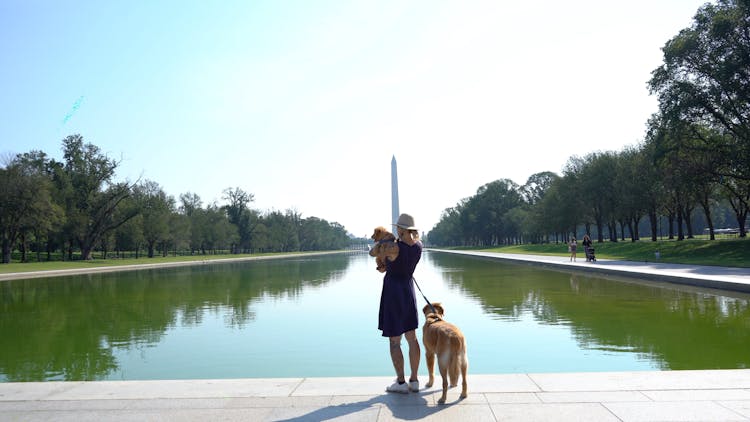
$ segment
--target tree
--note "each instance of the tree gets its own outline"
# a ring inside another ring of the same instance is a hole
[[[197,194],[188,192],[180,195],[180,202],[181,204],[179,210],[180,212],[189,217],[197,210],[201,209],[202,205],[202,201]]]
[[[225,189],[223,199],[229,203],[224,206],[229,222],[236,226],[239,238],[239,247],[233,247],[233,253],[238,253],[241,251],[247,251],[251,249],[251,241],[253,230],[257,221],[257,215],[252,213],[248,206],[249,203],[254,201],[254,194],[246,193],[238,187],[233,189],[229,188]]]
[[[300,243],[296,220],[296,212],[292,211],[287,211],[286,215],[278,211],[272,211],[263,218],[264,225],[267,229],[268,242],[267,246],[271,251],[278,252],[289,252],[299,250]]]
[[[633,242],[639,239],[638,228],[641,219],[646,212],[646,204],[643,200],[643,192],[648,190],[646,185],[654,182],[644,179],[642,172],[644,169],[643,162],[640,151],[633,147],[625,149],[617,155],[615,174],[615,182],[618,201],[617,212],[624,226],[628,228],[631,239]]]
[[[91,252],[103,235],[125,223],[137,214],[136,210],[118,215],[114,214],[122,201],[132,195],[129,183],[113,183],[113,178],[118,164],[101,153],[98,147],[92,144],[84,144],[83,139],[80,135],[71,135],[63,140],[64,164],[55,176],[59,189],[65,193],[65,210],[68,217],[66,232],[71,242],[74,240],[79,245],[83,259],[91,259]]]
[[[581,193],[582,185],[581,174],[567,173],[557,181],[555,189],[551,189],[548,193],[549,197],[545,196],[545,202],[547,202],[548,212],[554,213],[555,217],[553,218],[555,233],[562,235],[566,241],[571,233],[576,234],[579,223],[584,223],[588,229],[592,208],[586,206],[586,196]]]
[[[476,195],[468,200],[464,212],[468,221],[464,227],[468,227],[474,238],[482,245],[492,245],[500,243],[506,238],[516,234],[511,231],[512,227],[506,219],[506,212],[523,204],[518,185],[509,179],[501,179],[484,185],[479,188]]]
[[[520,188],[520,192],[527,204],[533,206],[543,199],[544,195],[553,183],[559,179],[558,175],[552,172],[541,172],[532,175],[528,178],[526,183]]]
[[[574,223],[593,221],[597,225],[598,242],[603,242],[604,224],[608,224],[610,235],[610,240],[616,241],[613,227],[615,203],[615,167],[616,160],[614,152],[596,152],[588,154],[585,158],[571,157],[563,171],[566,184],[561,185],[567,189],[562,189],[558,192],[564,195],[562,199],[567,207],[572,203],[575,208],[571,217],[575,219]],[[575,211],[579,209],[584,210],[582,215]]]
[[[537,224],[542,221],[538,218],[539,213],[534,209],[539,206],[545,195],[552,185],[558,181],[559,176],[552,172],[542,172],[531,175],[526,182],[519,190],[524,202],[523,213],[520,209],[513,217],[514,224],[518,225],[518,230],[528,237],[528,240],[536,243],[542,241],[545,231],[541,229],[542,224]]]
[[[139,252],[144,241],[143,228],[143,215],[137,215],[118,227],[114,231],[114,246],[118,257],[120,257],[122,252],[129,251],[135,251],[137,259],[139,256]]]
[[[205,218],[202,207],[202,201],[197,194],[188,192],[180,195],[180,200],[181,204],[179,208],[179,212],[186,217],[189,227],[189,238],[188,242],[191,253],[201,249],[204,254],[205,250],[202,241],[205,229]]]
[[[746,237],[746,222],[748,214],[750,210],[750,181],[742,181],[735,179],[730,179],[730,182],[726,182],[722,183],[722,188],[725,194],[725,197],[729,202],[734,212],[738,223],[739,235],[741,237]]]
[[[346,247],[348,240],[345,229],[339,223],[330,223],[323,219],[315,217],[310,217],[302,220],[299,234],[300,246],[300,250],[304,251],[340,249]]]
[[[207,250],[213,251],[230,249],[231,245],[237,242],[238,238],[236,226],[232,225],[228,220],[224,209],[215,204],[210,204],[203,212],[205,225],[203,230],[201,230],[202,237],[201,241],[203,253]]]
[[[426,241],[434,245],[457,246],[462,245],[463,233],[461,228],[460,213],[459,206],[448,208],[444,210],[439,221],[428,234]]]
[[[170,246],[176,255],[177,251],[189,249],[192,235],[190,220],[186,215],[178,213],[171,213],[169,217],[169,224],[168,222],[169,231],[168,236],[163,243],[162,248],[162,256],[167,256]]]
[[[746,0],[719,0],[716,4],[707,3],[699,9],[691,26],[682,30],[663,47],[664,64],[653,71],[649,84],[651,92],[658,95],[661,111],[669,122],[686,124],[691,128],[710,128],[721,136],[707,136],[696,130],[693,138],[702,141],[691,145],[691,149],[719,152],[724,161],[722,165],[713,167],[712,172],[717,176],[731,179],[750,180],[750,3]]]
[[[229,202],[224,206],[230,222],[237,224],[244,210],[246,210],[249,203],[254,201],[254,195],[243,191],[243,190],[238,187],[236,189],[228,188],[223,191],[223,199]]]
[[[142,229],[143,235],[148,251],[147,253],[149,258],[153,258],[158,244],[167,240],[170,234],[169,226],[170,216],[174,212],[175,204],[174,198],[166,194],[156,182],[148,180],[134,187],[134,195],[139,206],[139,209],[142,216]]]
[[[25,157],[19,156],[4,168],[0,169],[0,231],[0,242],[2,250],[2,263],[10,263],[11,257],[11,252],[19,237],[36,227],[42,230],[50,229],[53,224],[61,219],[61,211],[52,200],[51,191],[52,187],[51,182],[36,159],[46,160],[44,153],[33,153]],[[24,244],[24,255],[27,250]]]
[[[506,230],[506,239],[505,243],[510,244],[522,244],[529,233],[530,222],[528,207],[526,206],[518,206],[511,209],[506,212],[503,219]]]
[[[661,152],[658,143],[663,135],[664,130],[663,120],[661,115],[655,114],[648,120],[646,138],[640,149],[635,161],[635,165],[641,181],[641,189],[640,194],[644,207],[649,219],[652,241],[657,241],[658,223],[660,213],[665,207],[665,200],[666,194],[664,184],[663,172],[659,165],[660,156]]]
[[[713,224],[711,210],[717,196],[717,191],[720,178],[711,170],[720,165],[723,158],[721,153],[713,150],[694,147],[701,144],[703,139],[711,137],[712,129],[679,122],[672,122],[654,130],[654,136],[650,139],[653,150],[655,162],[662,172],[661,177],[668,200],[665,204],[668,213],[675,216],[677,222],[678,240],[684,239],[683,224],[687,230],[687,238],[693,238],[693,232],[691,220],[692,213],[697,204],[701,206],[709,229],[711,239],[714,239]],[[670,220],[670,237],[672,232]]]

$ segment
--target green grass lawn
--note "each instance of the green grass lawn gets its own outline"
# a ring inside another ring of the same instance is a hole
[[[594,243],[597,258],[613,259],[646,262],[655,262],[655,251],[660,251],[660,262],[750,268],[750,239],[723,239],[712,241],[695,239],[680,241],[661,240],[654,243],[647,239],[636,242],[629,241]],[[263,256],[272,254],[204,255],[117,259],[97,259],[89,261],[57,261],[37,263],[13,263],[0,265],[0,274],[21,272],[89,268],[96,267],[212,260],[220,259]],[[567,246],[563,243],[506,246],[494,248],[471,248],[504,253],[568,256]],[[584,257],[583,249],[579,242],[579,258]]]
[[[693,239],[681,241],[673,241],[665,240],[654,242],[647,239],[636,242],[629,241],[594,243],[596,257],[600,258],[647,262],[655,262],[655,251],[660,251],[660,262],[750,268],[750,239],[725,239],[712,241]],[[567,247],[565,243],[537,245],[518,245],[481,249],[494,252],[568,256]],[[583,247],[578,240],[578,257],[584,257]]]

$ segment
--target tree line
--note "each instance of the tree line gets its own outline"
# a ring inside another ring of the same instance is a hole
[[[234,253],[281,252],[342,249],[349,245],[349,236],[343,226],[315,217],[303,218],[296,210],[261,212],[250,207],[255,195],[238,188],[228,188],[223,191],[224,206],[213,203],[205,205],[196,193],[182,193],[178,200],[167,194],[155,181],[117,182],[113,178],[119,163],[103,154],[97,146],[84,142],[82,135],[74,134],[62,140],[63,161],[51,159],[43,151],[33,151],[16,155],[0,170],[0,238],[3,263],[10,263],[13,251],[20,252],[20,260],[26,263],[34,253],[36,261],[51,260],[55,254],[64,260],[91,259],[95,250],[104,258],[127,251],[144,252],[147,257],[182,252],[206,254],[227,251]]]
[[[532,175],[522,187],[506,178],[481,186],[475,195],[444,211],[439,222],[428,234],[429,243],[440,245],[492,245],[557,239],[582,230],[589,234],[595,232],[600,243],[607,237],[614,241],[627,232],[632,241],[640,240],[640,222],[648,221],[651,240],[657,240],[657,224],[662,218],[667,221],[669,238],[685,239],[694,236],[692,221],[697,211],[703,214],[711,240],[715,238],[713,215],[719,204],[731,209],[735,218],[739,237],[746,237],[746,223],[750,200],[750,0],[720,0],[715,4],[707,3],[698,10],[690,27],[683,29],[662,47],[664,62],[652,72],[648,85],[650,93],[658,97],[659,107],[647,122],[645,135],[641,144],[618,151],[597,151],[582,157],[572,156],[565,165],[561,176],[548,171]]]

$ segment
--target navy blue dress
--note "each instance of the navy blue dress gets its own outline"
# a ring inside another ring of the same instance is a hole
[[[398,240],[399,252],[398,257],[392,262],[386,259],[386,272],[384,277],[379,310],[379,322],[378,329],[382,331],[382,337],[395,337],[407,332],[418,328],[418,315],[415,291],[412,279],[415,268],[421,257],[422,249],[422,242],[417,242],[411,246]]]

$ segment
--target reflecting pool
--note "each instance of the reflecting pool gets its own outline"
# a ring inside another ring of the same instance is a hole
[[[389,375],[393,372],[388,353],[388,343],[376,328],[382,275],[375,270],[375,261],[364,253],[358,253],[191,266],[165,269],[0,282],[0,381],[75,380],[122,380],[269,377],[356,376]],[[415,275],[428,300],[445,304],[446,319],[461,327],[467,338],[470,373],[501,373],[739,368],[750,367],[750,295],[667,284],[556,271],[465,256],[426,251]]]

